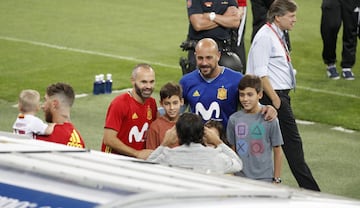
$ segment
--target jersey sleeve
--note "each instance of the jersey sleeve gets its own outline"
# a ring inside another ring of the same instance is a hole
[[[127,108],[126,109],[126,104],[123,103],[125,102],[120,102],[120,99],[115,99],[109,106],[108,108],[106,117],[105,122],[105,128],[109,128],[119,132],[123,122],[124,112]]]
[[[278,146],[284,144],[283,139],[280,128],[279,122],[277,118],[271,122],[270,139],[272,147],[273,146]]]
[[[237,0],[238,6],[239,7],[243,7],[247,6],[247,4],[246,0]]]
[[[48,127],[48,124],[43,122],[42,120],[36,117],[35,116],[29,127],[30,130],[35,134],[40,135],[44,135],[47,127]]]
[[[146,144],[146,148],[149,149],[155,149],[159,146],[160,146],[159,134],[154,127],[155,122],[154,124],[153,122],[150,126],[150,127],[147,132]]]
[[[199,14],[203,13],[203,10],[201,6],[201,1],[199,0],[188,0],[187,3],[187,9],[189,18],[192,14]]]

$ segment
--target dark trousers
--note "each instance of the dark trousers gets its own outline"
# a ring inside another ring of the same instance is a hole
[[[271,5],[274,1],[275,0],[251,0],[252,14],[253,20],[251,40],[251,43],[257,32],[267,21],[267,13]],[[284,31],[285,38],[289,51],[291,51],[291,46],[290,39],[288,31]]]
[[[274,0],[251,0],[252,13],[253,17],[253,29],[251,39],[252,41],[256,33],[267,21],[267,13],[270,6]]]
[[[289,89],[284,91],[276,91],[281,100],[281,106],[278,110],[278,117],[282,135],[283,137],[284,143],[282,146],[283,151],[285,155],[292,173],[300,187],[316,191],[321,191],[317,183],[313,177],[310,169],[305,161],[302,143],[302,140],[298,131],[297,125],[292,111],[289,93]],[[264,105],[272,105],[270,98],[264,93],[263,98],[259,101]]]
[[[322,56],[325,64],[332,64],[336,63],[336,48],[337,38],[342,22],[343,26],[343,34],[342,41],[343,45],[342,52],[341,68],[352,68],[355,62],[357,40],[358,12],[354,12],[355,7],[356,8],[358,0],[323,0],[321,7],[322,11],[321,22],[321,34],[323,42],[323,49]]]
[[[245,74],[246,66],[246,57],[245,44],[244,39],[245,33],[245,29],[246,25],[245,24],[243,34],[241,38],[241,39],[239,47],[237,44],[238,34],[237,30],[233,30],[232,40],[231,45],[232,51],[238,55],[241,61],[243,70],[241,71],[244,75]]]

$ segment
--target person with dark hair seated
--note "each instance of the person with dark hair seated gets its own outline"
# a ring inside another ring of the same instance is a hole
[[[242,168],[242,162],[235,152],[225,144],[223,142],[215,132],[209,128],[204,126],[202,119],[200,116],[193,113],[186,112],[180,116],[175,126],[167,131],[165,134],[165,138],[160,146],[152,152],[147,161],[154,162],[175,167],[188,169],[203,173],[212,174],[225,174],[239,172]],[[179,142],[180,146],[169,148],[173,143]],[[211,144],[211,146],[205,146],[205,144]]]

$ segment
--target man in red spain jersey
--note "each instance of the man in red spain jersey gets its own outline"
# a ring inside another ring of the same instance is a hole
[[[42,106],[43,110],[45,114],[45,120],[50,123],[55,123],[54,129],[52,133],[48,136],[44,135],[37,135],[35,139],[51,142],[63,144],[69,146],[77,147],[81,148],[85,148],[85,144],[80,134],[71,122],[70,115],[71,108],[74,102],[75,98],[75,94],[73,89],[70,85],[63,83],[55,83],[57,84],[52,84],[47,88],[45,96],[45,100]]]
[[[155,81],[155,72],[149,64],[139,64],[132,70],[131,81],[133,86],[132,90],[116,97],[111,103],[108,108],[106,116],[101,150],[105,152],[125,155],[142,159],[146,159],[153,150],[145,149],[146,133],[150,125],[157,118],[157,107],[155,99],[151,97],[154,89]]]

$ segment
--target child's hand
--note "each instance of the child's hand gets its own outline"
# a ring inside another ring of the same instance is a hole
[[[164,139],[161,145],[164,146],[169,146],[169,147],[174,145],[178,143],[178,139],[175,126],[174,125],[171,129],[167,130],[165,134]]]

